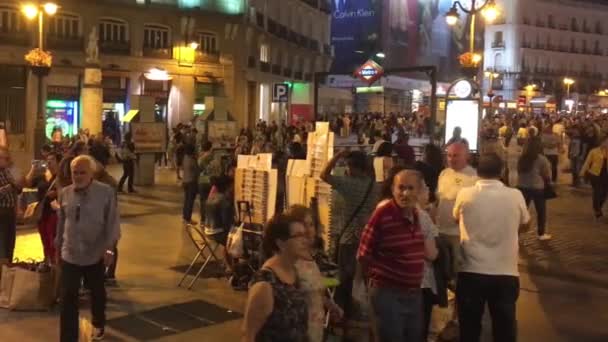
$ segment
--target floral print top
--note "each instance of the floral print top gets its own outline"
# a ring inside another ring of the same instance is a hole
[[[325,288],[323,284],[323,279],[320,270],[315,261],[300,260],[296,264],[297,275],[301,282],[301,286],[300,286],[307,296],[309,316],[308,317],[308,333],[310,342],[323,342],[323,335],[325,312],[323,301],[323,292]]]
[[[306,293],[301,288],[298,280],[295,285],[283,283],[275,273],[270,269],[263,268],[256,272],[252,281],[252,285],[258,282],[268,282],[272,286],[274,303],[273,309],[262,328],[258,333],[256,337],[256,342],[280,342],[284,341],[295,342],[308,342],[308,306]]]

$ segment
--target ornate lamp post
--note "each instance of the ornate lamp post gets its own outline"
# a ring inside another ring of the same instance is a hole
[[[33,20],[37,18],[38,22],[38,47],[25,54],[25,59],[30,67],[33,74],[37,76],[38,80],[38,93],[37,110],[34,137],[34,154],[39,155],[41,147],[46,143],[45,120],[44,85],[43,78],[49,74],[52,63],[52,55],[48,52],[44,50],[44,18],[45,14],[51,16],[57,13],[59,7],[55,3],[50,2],[43,4],[26,4],[22,6],[22,12],[27,19]]]
[[[491,113],[492,107],[492,99],[495,95],[493,91],[493,83],[494,79],[500,76],[500,74],[494,71],[490,70],[487,70],[484,72],[484,76],[489,79],[489,85],[487,95],[489,99],[489,108]]]
[[[470,8],[466,8],[460,1],[456,1],[451,8],[445,15],[447,24],[453,26],[458,23],[460,15],[459,10],[471,16],[470,31],[469,51],[460,56],[460,64],[466,69],[474,69],[474,73],[476,74],[477,66],[482,61],[482,56],[475,52],[475,19],[477,14],[481,13],[487,22],[492,22],[500,15],[494,0],[486,0],[479,6],[477,6],[478,1],[474,0],[470,0]]]

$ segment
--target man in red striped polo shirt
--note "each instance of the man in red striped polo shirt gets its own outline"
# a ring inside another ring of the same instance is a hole
[[[423,340],[422,333],[423,322],[422,315],[422,293],[420,288],[422,279],[425,259],[432,260],[437,256],[434,238],[425,239],[421,230],[416,206],[423,187],[423,179],[421,174],[414,170],[402,169],[392,172],[386,193],[391,200],[376,209],[363,232],[358,252],[358,259],[364,275],[369,279],[369,291],[376,329],[380,342],[405,341],[419,342]]]

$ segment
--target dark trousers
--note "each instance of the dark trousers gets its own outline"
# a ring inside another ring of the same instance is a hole
[[[119,181],[118,188],[119,191],[122,191],[125,182],[127,179],[128,189],[129,193],[134,191],[133,185],[134,173],[134,164],[135,164],[134,160],[129,160],[127,161],[123,161],[123,174]]]
[[[335,298],[336,303],[342,307],[346,319],[356,318],[355,308],[353,307],[352,294],[353,283],[355,275],[356,260],[356,256],[358,245],[354,244],[340,244],[338,248],[338,258],[337,260],[340,284],[336,289]]]
[[[519,294],[519,278],[514,276],[489,275],[461,272],[458,276],[456,295],[460,326],[460,340],[468,342],[479,342],[482,328],[482,319],[486,303],[489,307],[492,323],[493,342],[515,342],[517,338],[516,304]]]
[[[204,222],[205,214],[205,205],[209,195],[211,188],[211,184],[209,183],[205,183],[203,184],[199,184],[199,195],[200,211],[201,223]]]
[[[195,201],[198,191],[198,186],[197,182],[190,182],[186,183],[183,183],[184,194],[183,215],[183,220],[189,222],[191,221],[193,209]]]
[[[13,207],[11,208],[0,208],[0,258],[5,258],[12,262],[15,247],[16,233],[16,215],[15,208]]]
[[[608,180],[606,177],[596,176],[591,175],[590,180],[592,188],[592,192],[593,208],[596,214],[602,213],[602,208],[605,202],[608,195]]]
[[[558,173],[558,168],[559,156],[557,155],[546,155],[546,156],[549,161],[551,165],[552,179],[553,183],[557,181]]]
[[[422,333],[423,341],[427,341],[428,337],[430,322],[431,322],[432,310],[436,300],[435,296],[430,288],[422,288],[422,302],[423,310],[422,308],[423,318],[423,322]]]
[[[544,190],[540,189],[520,188],[525,200],[525,201],[528,208],[533,200],[537,214],[538,236],[545,234],[546,220],[546,200],[544,194]]]
[[[61,302],[60,325],[60,342],[77,342],[79,337],[79,312],[78,308],[79,298],[79,291],[82,279],[86,282],[91,292],[91,303],[92,325],[97,328],[105,328],[105,320],[106,292],[104,282],[105,267],[102,260],[97,264],[86,266],[74,265],[62,260],[61,263]]]

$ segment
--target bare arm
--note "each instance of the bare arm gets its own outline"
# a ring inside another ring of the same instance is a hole
[[[274,304],[273,299],[273,295],[271,285],[267,282],[258,282],[251,287],[249,294],[245,311],[242,330],[243,330],[242,342],[254,342],[257,335],[270,315]]]
[[[437,258],[438,254],[438,251],[434,237],[433,239],[427,239],[424,241],[425,253],[425,259],[429,261],[433,261]]]
[[[337,163],[342,157],[346,156],[349,152],[345,150],[343,150],[336,154],[325,166],[320,175],[320,177],[324,182],[328,182],[329,177],[331,174]]]

